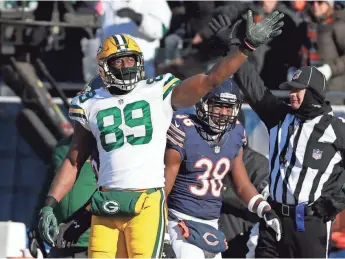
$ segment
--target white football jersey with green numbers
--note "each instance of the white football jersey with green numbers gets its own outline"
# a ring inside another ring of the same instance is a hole
[[[100,163],[98,179],[98,185],[110,189],[114,188],[119,189],[132,190],[164,187],[164,155],[166,143],[166,134],[172,118],[173,112],[171,104],[171,93],[173,88],[182,81],[170,74],[165,74],[152,79],[140,81],[134,89],[129,94],[115,96],[110,94],[106,89],[102,88],[95,90],[74,98],[69,113],[70,118],[79,122],[83,127],[91,132],[97,141]]]

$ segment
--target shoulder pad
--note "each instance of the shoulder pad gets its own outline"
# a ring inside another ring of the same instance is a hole
[[[83,106],[91,99],[94,98],[97,94],[97,90],[91,90],[89,91],[84,93],[73,98],[72,101],[72,105],[73,103],[73,101],[76,105]]]
[[[168,74],[160,75],[154,78],[150,78],[146,80],[146,84],[150,85],[156,83],[160,85],[163,89],[163,100],[167,97],[174,87],[178,85],[181,81],[181,80],[170,73],[166,73]]]
[[[101,77],[99,76],[101,75],[96,75],[95,77],[91,79],[89,83],[87,84],[90,89],[90,90],[94,90],[98,89],[102,87],[105,87],[105,85]]]
[[[194,126],[194,122],[192,118],[187,114],[178,114],[174,116],[175,121],[179,124],[184,126],[185,127],[190,127]]]

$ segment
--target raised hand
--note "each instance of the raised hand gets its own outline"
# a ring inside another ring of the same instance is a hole
[[[220,39],[222,43],[229,47],[229,46],[234,45],[238,45],[241,43],[240,42],[236,37],[235,33],[234,33],[236,29],[241,22],[241,20],[236,22],[233,26],[228,16],[226,15],[218,15],[218,17],[217,18],[213,18],[209,24],[208,23],[209,27],[210,28],[214,35]]]
[[[247,46],[253,50],[262,44],[267,43],[270,39],[279,35],[282,33],[281,27],[284,25],[284,22],[280,21],[284,16],[284,14],[277,11],[273,12],[267,16],[260,22],[254,24],[252,12],[250,9],[247,13],[246,35],[245,42]]]

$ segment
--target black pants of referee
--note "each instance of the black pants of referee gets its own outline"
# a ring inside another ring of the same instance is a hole
[[[305,215],[305,232],[300,232],[296,229],[296,225],[294,217],[295,213],[291,213],[292,215],[287,216],[282,214],[279,210],[275,210],[281,221],[282,225],[282,236],[280,242],[276,241],[276,234],[272,228],[268,227],[263,219],[260,221],[258,243],[255,252],[255,258],[278,258],[276,257],[284,258],[324,258],[328,257],[328,249],[330,234],[331,222],[324,223],[322,219],[313,215]]]

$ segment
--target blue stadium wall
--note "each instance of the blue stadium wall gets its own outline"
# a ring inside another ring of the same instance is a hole
[[[0,174],[1,178],[0,183],[0,221],[12,220],[11,221],[23,222],[28,226],[30,223],[36,203],[36,201],[47,171],[46,167],[42,161],[38,158],[24,139],[18,133],[15,122],[16,115],[22,108],[21,103],[0,103]]]

